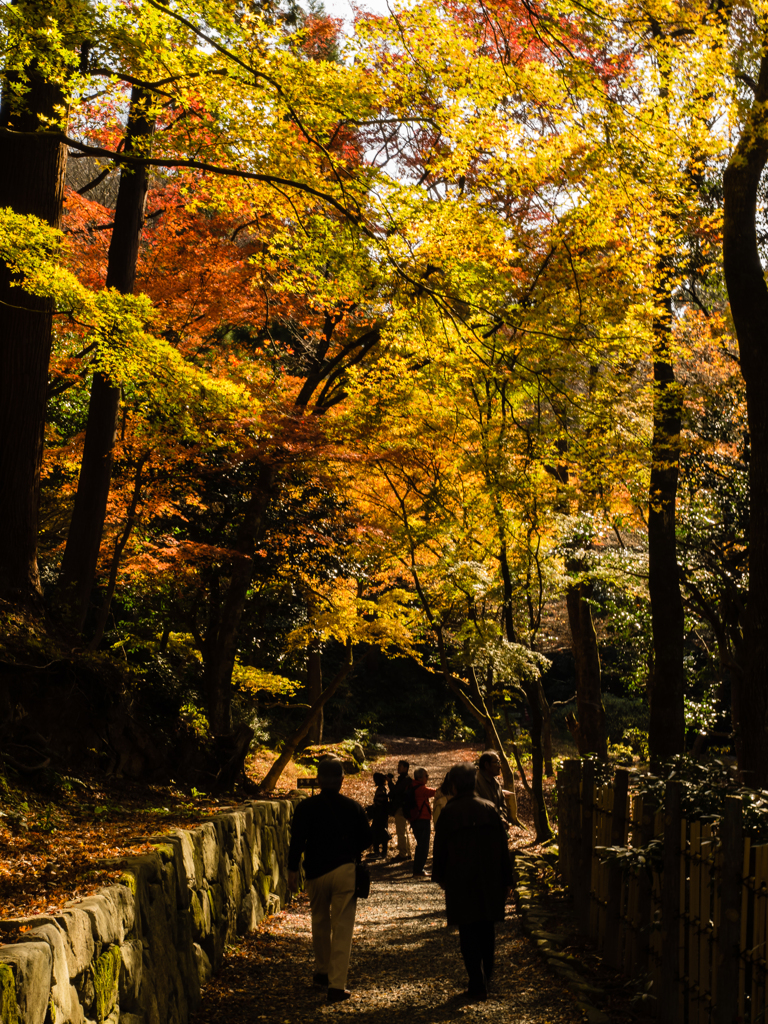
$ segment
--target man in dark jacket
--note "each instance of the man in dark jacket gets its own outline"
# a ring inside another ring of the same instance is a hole
[[[314,985],[327,988],[327,1003],[335,1003],[350,998],[346,986],[356,908],[355,885],[355,862],[371,843],[371,832],[363,807],[356,801],[340,794],[344,768],[340,760],[330,757],[318,765],[319,793],[299,803],[294,813],[288,857],[288,884],[292,892],[298,891],[300,858],[303,854],[311,912],[312,938],[315,957]]]
[[[408,822],[403,810],[403,803],[406,792],[410,789],[412,780],[409,774],[409,762],[401,759],[398,763],[398,775],[396,781],[391,774],[387,776],[387,780],[390,793],[390,806],[394,816],[398,850],[394,860],[410,860],[410,845],[407,828]]]
[[[468,996],[475,1001],[487,998],[487,986],[494,969],[495,922],[503,920],[506,900],[512,884],[512,868],[505,830],[499,815],[491,803],[475,795],[475,768],[467,763],[451,768],[450,781],[455,794],[440,814],[435,830],[432,877],[445,890],[447,925],[458,925],[461,951],[469,977]]]

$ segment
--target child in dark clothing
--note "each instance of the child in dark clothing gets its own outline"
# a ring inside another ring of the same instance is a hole
[[[379,772],[375,772],[372,777],[376,787],[374,796],[371,823],[373,835],[373,854],[386,857],[390,835],[387,827],[389,814],[389,801],[385,775]]]

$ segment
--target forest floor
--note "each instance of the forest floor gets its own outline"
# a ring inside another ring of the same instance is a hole
[[[458,946],[458,934],[445,926],[443,892],[427,878],[413,878],[411,864],[390,860],[396,849],[392,842],[388,861],[370,860],[373,881],[370,899],[359,902],[348,985],[354,996],[346,1003],[326,1007],[322,993],[312,988],[312,951],[308,899],[302,894],[281,913],[265,921],[257,933],[232,947],[220,973],[205,990],[203,1006],[193,1018],[193,1024],[297,1024],[331,1014],[373,1024],[435,1024],[457,1020],[487,1020],[505,1024],[575,1024],[584,1020],[571,995],[549,971],[522,929],[511,903],[508,918],[497,930],[497,969],[488,1002],[470,1005],[462,996],[467,981]],[[342,792],[366,804],[372,802],[372,771],[395,771],[400,757],[409,760],[412,769],[423,766],[430,773],[430,785],[437,787],[452,763],[475,760],[480,750],[473,746],[407,738],[384,738],[388,754],[362,773],[345,777]],[[513,828],[510,845],[532,847],[532,833]],[[528,817],[527,806],[519,791],[521,821]]]

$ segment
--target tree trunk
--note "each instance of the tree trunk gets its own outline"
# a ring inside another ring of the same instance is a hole
[[[112,601],[116,587],[117,577],[121,557],[129,538],[138,518],[138,508],[140,503],[143,467],[149,458],[149,451],[139,461],[135,477],[134,488],[125,523],[122,531],[115,544],[105,596],[98,612],[94,635],[88,646],[90,650],[96,650],[100,645],[106,626]],[[167,646],[168,635],[165,627],[160,646],[163,651]]]
[[[531,786],[534,820],[537,842],[545,842],[552,838],[553,834],[549,823],[543,788],[543,774],[545,757],[543,736],[544,722],[540,692],[543,698],[540,681],[522,682],[522,688],[529,705],[531,720],[530,732],[532,747],[532,771]],[[508,563],[506,543],[503,539],[500,549],[500,562],[503,585],[504,603],[504,614],[503,621],[507,642],[517,643],[512,612],[512,581]]]
[[[766,326],[768,322],[768,290],[758,248],[756,222],[757,190],[768,155],[768,55],[762,55],[755,97],[740,139],[724,175],[723,260],[729,300],[739,346],[742,373],[745,381],[750,442],[749,478],[750,498],[749,545],[749,587],[743,634],[743,650],[739,678],[733,680],[739,690],[737,698],[740,736],[737,748],[743,752],[739,765],[743,783],[756,789],[768,786],[768,737],[766,733],[768,706],[766,667],[768,663],[768,399],[768,361],[766,349]]]
[[[607,761],[607,744],[605,714],[601,691],[601,668],[596,634],[589,599],[592,590],[588,583],[583,581],[569,585],[566,600],[575,661],[577,682],[577,714],[580,734],[585,752],[595,752],[602,761]],[[566,567],[572,572],[582,571],[583,567],[580,562],[571,560]]]
[[[231,707],[232,701],[232,687],[231,682],[236,654],[236,642],[238,630],[253,577],[253,557],[242,555],[235,562],[221,611],[210,624],[200,651],[203,656],[203,684],[210,729],[214,736],[222,736],[230,733],[232,729]]]
[[[322,680],[322,649],[319,641],[313,641],[308,647],[308,670],[307,687],[310,705],[314,705],[323,693]],[[323,706],[321,705],[318,713],[312,721],[307,734],[310,744],[317,745],[322,744],[324,719]]]
[[[536,841],[539,843],[549,841],[553,836],[547,813],[543,785],[544,753],[542,740],[543,722],[542,710],[538,695],[538,684],[531,682],[522,682],[522,687],[528,700],[531,716],[532,760],[532,770],[531,785]]]
[[[6,265],[0,262],[0,525],[0,599],[36,613],[42,607],[42,595],[37,562],[38,513],[49,363],[52,343],[52,303],[11,287],[11,275]],[[46,81],[35,66],[28,67],[29,89],[23,99],[24,111],[12,109],[13,90],[22,84],[19,75],[10,75],[2,80],[3,101],[0,110],[0,208],[8,207],[18,214],[35,215],[54,227],[60,224],[67,151],[59,142],[33,133],[57,119],[57,107],[63,102],[59,87]]]
[[[74,507],[58,585],[60,603],[66,620],[78,634],[82,631],[87,614],[99,556],[110,488],[121,391],[104,373],[96,372],[92,381],[83,455]],[[109,252],[106,285],[130,295],[134,291],[140,241],[144,223],[148,176],[146,167],[138,166],[132,169],[122,167]],[[125,146],[126,153],[139,154],[145,150],[154,131],[154,121],[146,116],[149,98],[143,90],[133,87]]]
[[[266,793],[271,792],[275,787],[284,769],[291,760],[296,750],[323,710],[324,705],[336,691],[341,683],[347,677],[353,665],[352,641],[348,640],[346,646],[346,661],[327,688],[321,693],[310,708],[302,723],[284,743],[281,753],[272,766],[259,787],[260,791]]]
[[[668,291],[663,297],[667,316],[658,319],[655,325],[653,431],[648,520],[649,568],[649,585],[653,642],[653,673],[650,679],[650,714],[649,743],[652,769],[684,750],[684,613],[679,581],[676,539],[676,505],[679,470],[681,419],[683,402],[681,385],[676,382],[670,358],[671,302]]]
[[[264,517],[273,495],[274,470],[270,465],[262,465],[260,469],[236,541],[237,554],[233,554],[231,575],[221,608],[211,606],[208,625],[204,636],[200,636],[193,623],[197,642],[203,658],[203,684],[210,727],[214,735],[223,735],[232,732],[231,709],[232,688],[231,679],[235,661],[237,636],[253,578],[254,568],[253,549],[265,531]]]
[[[540,676],[537,680],[537,686],[542,718],[542,751],[543,755],[544,771],[547,777],[554,777],[551,723],[551,709],[546,698],[541,681]]]

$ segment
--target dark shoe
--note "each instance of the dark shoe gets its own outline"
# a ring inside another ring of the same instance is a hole
[[[419,871],[414,871],[413,873],[413,877],[425,877],[427,873],[423,870]]]
[[[397,854],[393,859],[393,861],[405,861],[410,859],[411,858],[407,855],[403,854]]]
[[[470,1002],[483,1002],[487,1001],[487,991],[485,986],[471,986],[464,994]]]
[[[327,1004],[332,1004],[344,1001],[350,998],[351,992],[348,990],[333,988],[328,988],[327,999]]]
[[[313,985],[317,987],[327,988],[329,981],[327,973],[315,973],[313,976]]]

